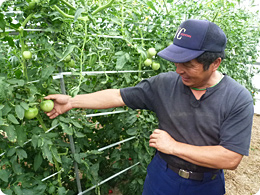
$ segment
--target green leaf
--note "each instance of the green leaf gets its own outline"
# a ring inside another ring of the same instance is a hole
[[[77,121],[71,121],[74,126],[78,128],[83,128],[82,124],[81,126]]]
[[[38,169],[41,165],[43,161],[43,159],[41,153],[39,153],[35,156],[34,161],[34,162],[33,166],[35,171],[39,170]]]
[[[9,121],[10,121],[14,124],[19,124],[18,120],[16,118],[13,114],[8,114],[8,117],[7,117]]]
[[[24,169],[20,166],[22,165],[20,164],[15,161],[12,163],[12,166],[14,173],[18,175],[22,174],[23,170]]]
[[[42,147],[43,156],[46,157],[47,157],[48,160],[52,163],[53,163],[52,154],[50,150],[48,145],[47,144],[43,144],[45,145]]]
[[[74,132],[76,137],[81,138],[86,136],[86,135],[82,133],[75,130]]]
[[[17,136],[15,129],[13,125],[9,125],[11,126],[4,126],[2,127],[3,129],[7,134],[8,140],[12,142],[14,142],[16,140]]]
[[[117,52],[114,54],[117,56],[121,56],[125,54],[125,52],[121,51]]]
[[[63,55],[63,57],[58,61],[60,62],[64,60],[69,54],[73,52],[73,51],[76,46],[77,45],[69,45]]]
[[[32,138],[31,142],[34,148],[35,150],[38,145],[38,139],[39,139],[37,135],[33,135]]]
[[[78,18],[79,17],[80,17],[82,12],[86,11],[85,10],[84,8],[78,8],[75,13],[74,19],[74,23]]]
[[[60,124],[63,130],[63,132],[69,135],[73,135],[73,131],[72,127],[71,127],[64,123],[60,122]]]
[[[12,37],[8,36],[5,36],[3,40],[8,42],[9,46],[14,47],[15,45]],[[1,25],[1,21],[0,23]]]
[[[9,157],[14,155],[16,151],[16,150],[15,146],[14,148],[9,149],[8,153],[7,151],[7,156]]]
[[[153,4],[153,2],[151,1],[149,1],[148,0],[147,5],[157,13],[158,13],[158,12]]]
[[[15,106],[15,111],[18,118],[22,120],[24,117],[24,108],[23,110],[22,106],[18,105]]]
[[[4,16],[1,12],[0,14],[0,27],[3,31],[4,32],[5,32],[5,28],[6,24],[4,18]]]
[[[17,154],[20,159],[22,159],[27,158],[27,154],[26,151],[20,148],[19,147],[16,151]]]
[[[126,57],[127,56],[123,55],[119,57],[118,56],[116,63],[116,69],[119,70],[123,68],[127,61]]]
[[[25,110],[28,110],[29,109],[29,105],[27,103],[23,102],[20,103],[21,107]]]
[[[56,147],[54,146],[52,146],[51,149],[52,154],[55,159],[60,163],[61,163],[61,160]]]
[[[21,146],[22,147],[27,140],[27,135],[25,129],[21,127],[19,127],[16,129],[17,137],[17,141],[20,147]]]
[[[42,76],[41,77],[46,79],[52,75],[55,70],[55,67],[51,66],[50,67],[44,68],[42,71]]]
[[[99,177],[98,179],[99,165],[99,163],[97,163],[93,164],[90,168],[90,172],[92,176],[93,176],[96,181],[98,181]]]
[[[49,3],[49,5],[53,5],[58,4],[59,0],[50,0]]]
[[[4,106],[4,109],[3,107],[2,112],[3,116],[6,116],[12,109],[8,104],[7,102]]]
[[[16,185],[15,184],[14,189],[15,194],[19,195],[23,195],[23,192],[20,186]]]
[[[142,54],[141,55],[141,58],[144,59],[146,59],[147,55],[147,52],[142,48],[144,47],[138,46],[137,49],[138,53]]]
[[[0,179],[4,181],[4,182],[8,182],[8,180],[10,173],[9,171],[5,169],[1,169],[0,172]]]
[[[81,164],[81,159],[80,154],[76,153],[75,155],[74,153],[74,159],[77,163]]]
[[[5,122],[3,118],[1,116],[0,118],[0,126],[5,124]]]
[[[66,189],[63,187],[59,187],[58,190],[58,195],[62,195],[67,194]]]
[[[129,135],[136,135],[137,131],[137,128],[131,128],[127,130],[126,129],[126,133]]]
[[[5,106],[1,104],[0,106],[0,110],[2,110],[4,107]]]

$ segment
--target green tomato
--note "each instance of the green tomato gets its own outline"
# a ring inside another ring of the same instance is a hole
[[[32,57],[32,53],[29,51],[24,51],[23,53],[23,57],[26,59],[31,59]]]
[[[51,100],[45,100],[40,103],[40,108],[45,112],[50,112],[54,107],[54,102]]]
[[[35,1],[31,1],[28,6],[28,9],[31,10],[35,8],[36,4],[36,2]]]
[[[158,70],[160,68],[160,64],[156,62],[153,62],[152,65],[152,69],[154,70]]]
[[[29,109],[25,111],[24,116],[26,119],[32,119],[36,117],[38,113],[38,109],[35,107],[31,108],[29,108]]]
[[[157,52],[156,52],[155,48],[149,48],[148,51],[148,55],[153,57],[154,56],[155,56]]]
[[[69,55],[67,56],[66,57],[63,61],[66,62],[70,62],[71,60],[71,56]]]
[[[72,58],[68,64],[69,67],[74,67],[75,66],[75,62]]]
[[[148,58],[148,60],[147,58],[144,62],[145,66],[150,66],[152,64],[152,60]]]

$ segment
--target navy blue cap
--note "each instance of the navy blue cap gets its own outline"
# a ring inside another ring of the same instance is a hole
[[[219,26],[212,22],[205,20],[190,19],[183,22],[179,27],[174,37],[173,44],[169,46],[163,50],[158,53],[158,57],[159,56],[169,61],[179,63],[187,62],[198,57],[206,51],[215,52],[221,52],[225,50],[227,39],[225,34]]]

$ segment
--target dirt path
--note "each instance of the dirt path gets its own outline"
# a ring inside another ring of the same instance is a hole
[[[259,191],[260,187],[260,115],[255,115],[254,117],[251,142],[250,153],[248,157],[243,157],[242,161],[237,169],[233,171],[228,170],[225,171],[226,183],[226,195],[251,195],[255,194]]]

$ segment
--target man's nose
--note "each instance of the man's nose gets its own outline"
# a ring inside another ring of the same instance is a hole
[[[175,63],[176,69],[176,73],[181,74],[185,73],[184,72],[183,65],[182,63]]]

